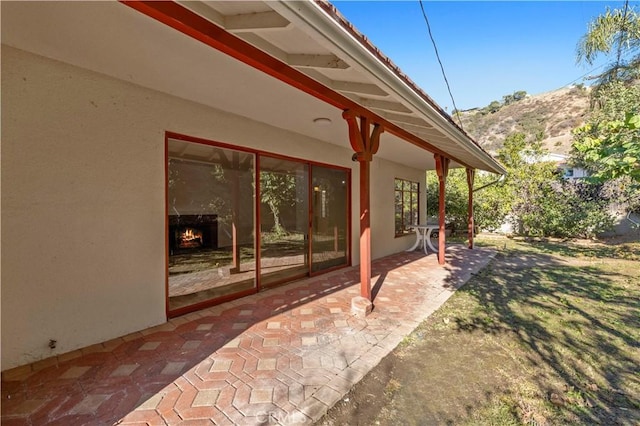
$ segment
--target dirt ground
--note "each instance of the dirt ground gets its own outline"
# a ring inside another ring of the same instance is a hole
[[[317,423],[323,426],[354,425],[433,425],[606,424],[639,425],[640,419],[640,244],[612,245],[588,242],[516,242],[505,239],[485,241],[500,250],[497,258],[410,335]]]

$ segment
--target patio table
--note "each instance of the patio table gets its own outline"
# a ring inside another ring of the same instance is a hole
[[[415,231],[416,235],[416,243],[409,249],[405,251],[409,252],[415,250],[420,244],[422,241],[422,246],[425,254],[428,254],[427,245],[433,252],[438,253],[438,249],[434,247],[431,241],[431,234],[433,230],[439,229],[439,225],[412,225],[408,227]]]

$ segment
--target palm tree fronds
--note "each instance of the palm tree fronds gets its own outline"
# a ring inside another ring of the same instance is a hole
[[[590,22],[587,33],[579,40],[576,50],[577,62],[591,65],[600,54],[607,55],[620,50],[627,54],[632,54],[640,49],[640,15],[632,8],[625,10],[617,9],[611,10],[608,8],[604,14],[599,16]]]

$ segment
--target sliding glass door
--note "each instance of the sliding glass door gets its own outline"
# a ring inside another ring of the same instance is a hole
[[[350,176],[348,169],[321,165],[311,162],[248,151],[227,146],[176,137],[167,140],[167,188],[168,310],[171,316],[237,297],[337,267],[349,265],[349,198]],[[258,266],[256,248],[260,248]]]
[[[255,200],[254,170],[255,154],[207,145],[170,139],[168,143],[168,180],[167,184],[168,206],[168,287],[169,311],[177,312],[186,307],[200,304],[210,300],[250,291],[256,287],[254,246],[255,242],[254,234]]]
[[[311,251],[312,255],[311,271],[316,272],[339,266],[344,266],[348,264],[348,251],[347,247],[348,231],[348,182],[349,178],[347,170],[312,165],[312,223]]]
[[[309,169],[306,163],[261,155],[260,160],[259,186],[260,190],[260,257],[261,287],[266,287],[308,275],[309,267],[309,204],[308,199]]]

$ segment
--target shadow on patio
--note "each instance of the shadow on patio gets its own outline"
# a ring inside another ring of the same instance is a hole
[[[218,424],[252,424],[273,420],[284,424],[313,422],[321,416],[425,318],[438,308],[457,288],[488,263],[495,252],[483,249],[469,250],[462,246],[448,246],[446,267],[439,266],[435,255],[426,256],[418,252],[397,254],[373,262],[374,311],[364,319],[350,314],[351,298],[359,294],[359,269],[351,267],[277,288],[177,318],[159,326],[3,373],[2,382],[2,424],[127,424],[131,423],[174,424],[188,420],[209,419]]]

